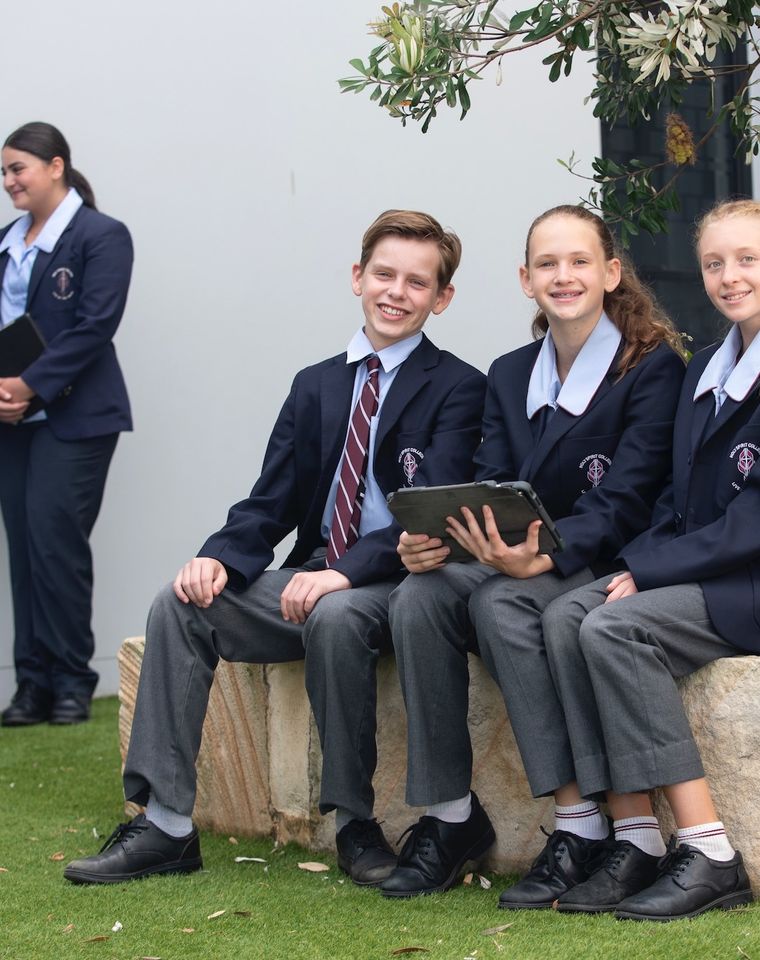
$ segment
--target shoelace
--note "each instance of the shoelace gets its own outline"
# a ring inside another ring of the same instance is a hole
[[[399,855],[399,862],[415,856],[425,860],[433,847],[433,838],[431,834],[435,830],[435,826],[431,817],[423,817],[405,830],[397,840],[397,846],[409,833],[409,837],[404,844]]]
[[[379,823],[373,819],[362,823],[356,830],[356,835],[355,842],[357,846],[364,848],[385,847],[384,837]]]
[[[660,877],[667,875],[674,876],[683,873],[687,866],[687,864],[696,858],[695,852],[687,847],[678,845],[677,841],[675,836],[671,836],[668,843],[666,853],[659,862]]]
[[[120,823],[114,830],[104,843],[99,852],[101,853],[118,842],[131,838],[148,829],[148,822],[138,823],[131,822],[129,823]]]
[[[560,877],[566,879],[565,872],[557,861],[556,848],[565,841],[565,835],[563,831],[555,831],[551,834],[541,825],[540,830],[548,839],[547,844],[533,863],[527,876],[537,873],[541,875],[550,875],[557,872]],[[590,859],[590,851],[583,850],[577,853],[570,853],[571,857],[575,862],[584,863]]]

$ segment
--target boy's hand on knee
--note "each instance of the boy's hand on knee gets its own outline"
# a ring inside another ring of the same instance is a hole
[[[442,567],[450,551],[449,547],[443,546],[440,538],[432,538],[425,534],[410,534],[405,531],[400,536],[397,551],[405,568],[411,573],[421,573]]]
[[[191,602],[197,606],[204,608],[208,607],[227,585],[228,575],[223,563],[213,558],[205,557],[195,557],[181,568],[173,584],[174,591],[179,600],[185,603]]]
[[[608,595],[605,601],[607,603],[635,594],[639,592],[632,575],[628,570],[615,576],[606,587]]]
[[[295,573],[281,595],[281,612],[284,620],[297,623],[304,623],[319,599],[326,594],[351,588],[351,583],[346,576],[335,570],[328,569],[323,571],[303,572]]]

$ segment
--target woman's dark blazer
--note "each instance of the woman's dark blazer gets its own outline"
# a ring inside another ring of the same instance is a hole
[[[44,353],[22,373],[24,381],[44,400],[50,429],[61,440],[84,439],[132,429],[132,423],[127,392],[112,340],[125,308],[133,260],[132,242],[127,229],[122,223],[83,205],[69,223],[52,252],[39,251],[32,270],[26,307],[48,343]],[[0,253],[0,286],[10,254]],[[0,231],[1,241],[11,225]]]

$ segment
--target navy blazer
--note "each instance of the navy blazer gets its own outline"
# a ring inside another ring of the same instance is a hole
[[[252,583],[272,562],[274,546],[296,527],[298,540],[283,566],[296,566],[304,563],[316,548],[325,544],[320,528],[327,498],[343,449],[349,421],[357,363],[347,364],[345,353],[299,371],[277,420],[266,449],[262,471],[248,498],[231,507],[225,526],[207,540],[197,555],[215,557],[229,570],[231,587],[239,589]],[[473,474],[472,456],[480,439],[485,375],[448,352],[438,350],[425,336],[402,365],[392,383],[381,408],[374,453],[374,476],[384,495],[406,485],[434,485],[470,481]],[[402,528],[396,522],[361,537],[334,565],[356,587],[398,574],[401,566],[396,549]],[[419,467],[411,480],[405,472],[405,455],[412,454]]]
[[[132,242],[128,230],[122,223],[83,205],[69,223],[52,252],[38,251],[32,271],[26,306],[47,341],[45,352],[22,373],[24,381],[44,400],[50,428],[57,438],[64,440],[84,439],[132,429],[132,422],[125,384],[116,356],[112,340],[125,308],[133,260]],[[0,287],[10,254],[6,250],[0,257]],[[0,229],[0,241],[10,228]]]
[[[757,382],[742,403],[727,397],[716,418],[714,396],[711,391],[693,402],[693,394],[702,373],[720,343],[699,352],[689,364],[676,417],[674,432],[672,480],[656,504],[652,526],[621,553],[640,590],[691,582],[700,582],[712,622],[722,638],[744,650],[760,653],[760,470],[755,466],[760,457],[760,395]]]
[[[607,571],[623,546],[650,523],[652,506],[667,477],[670,467],[673,418],[684,373],[684,362],[670,347],[661,343],[621,379],[617,380],[618,353],[586,410],[576,417],[558,407],[540,438],[537,429],[540,412],[530,422],[525,411],[529,380],[543,341],[537,341],[497,359],[489,372],[482,444],[476,455],[478,480],[526,480],[533,486],[562,535],[566,548],[552,556],[559,574],[566,577],[588,566],[599,573]]]

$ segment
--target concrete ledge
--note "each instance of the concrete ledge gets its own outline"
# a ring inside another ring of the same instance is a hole
[[[318,736],[304,688],[302,662],[261,666],[220,662],[212,691],[198,763],[198,795],[193,818],[201,828],[238,835],[270,835],[283,842],[292,840],[314,850],[334,849],[334,818],[319,816],[318,803],[321,757]],[[752,881],[760,887],[760,836],[752,829],[760,740],[757,706],[760,702],[760,658],[745,657],[715,662],[681,683],[687,710],[719,808],[732,840],[742,849]],[[473,784],[494,823],[498,840],[488,859],[489,866],[502,872],[524,872],[542,845],[541,823],[550,828],[554,819],[551,799],[532,800],[500,693],[477,657],[471,657],[470,725],[474,754]],[[392,658],[383,658],[378,669],[378,768],[375,780],[377,815],[391,841],[397,839],[415,816],[404,803],[406,764],[406,716]],[[144,643],[142,637],[125,640],[120,652],[120,738],[123,758],[126,752]],[[663,814],[664,830],[673,826]]]

